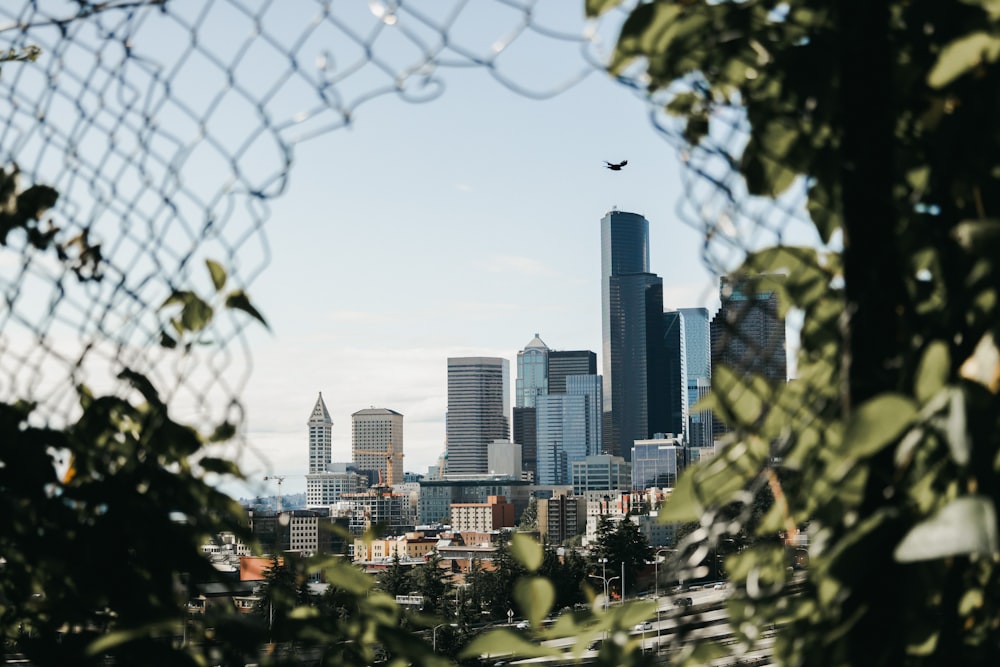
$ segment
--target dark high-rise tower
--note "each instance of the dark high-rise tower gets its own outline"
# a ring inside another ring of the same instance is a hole
[[[772,286],[774,281],[783,279],[778,275],[766,275],[754,280],[742,278],[734,279],[723,277],[720,281],[721,308],[711,320],[712,368],[725,365],[739,376],[758,375],[770,380],[784,383],[787,379],[787,369],[785,323],[778,313],[778,297]],[[726,426],[716,418],[713,425],[716,436],[727,431]]]
[[[642,215],[614,210],[605,215],[601,222],[602,256],[602,345],[604,423],[603,434],[605,451],[629,459],[634,440],[649,438],[654,433],[667,431],[666,375],[663,318],[662,279],[649,272],[648,222]]]
[[[596,362],[596,355],[593,351],[585,350],[559,351],[553,350],[548,353],[548,381],[550,394],[560,394],[567,393],[566,380],[567,376],[582,375],[597,375]]]
[[[663,312],[666,377],[665,385],[667,409],[667,427],[664,433],[671,433],[677,436],[684,435],[684,442],[688,442],[687,365],[685,318],[680,311]]]

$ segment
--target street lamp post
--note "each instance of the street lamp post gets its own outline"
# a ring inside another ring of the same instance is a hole
[[[606,569],[604,569],[604,564],[606,563],[606,559],[602,559],[598,562],[602,562],[602,571],[605,575],[587,575],[592,578],[601,579],[603,583],[604,593],[604,605],[605,611],[609,606],[609,584],[613,581],[619,579],[618,575],[609,579],[606,576]]]
[[[664,553],[669,553],[673,551],[672,549],[664,548],[663,549],[659,549],[654,552],[654,596],[657,600],[659,596],[658,591],[658,572],[659,554]]]

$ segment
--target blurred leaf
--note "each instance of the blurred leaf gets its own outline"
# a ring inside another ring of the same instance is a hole
[[[957,464],[963,466],[968,465],[971,454],[972,444],[967,425],[965,395],[961,388],[956,387],[951,389],[949,407],[945,424],[945,432],[950,453]]]
[[[240,476],[240,471],[238,466],[235,462],[224,459],[213,457],[206,457],[199,459],[198,464],[207,472],[227,475]]]
[[[957,224],[952,231],[952,236],[959,245],[968,252],[982,256],[993,256],[1000,247],[1000,220],[994,218],[977,220],[966,220]]]
[[[681,660],[682,664],[697,665],[706,665],[714,663],[716,661],[730,657],[731,653],[722,643],[715,641],[703,641],[696,641],[691,649],[683,651]]]
[[[917,408],[913,400],[900,394],[884,393],[862,403],[850,417],[843,437],[842,450],[853,458],[864,458],[876,453],[900,436],[913,421],[917,413]]]
[[[85,655],[89,657],[97,656],[121,645],[150,635],[158,631],[172,631],[176,622],[171,619],[124,630],[114,631],[97,638],[86,647]]]
[[[531,643],[518,634],[506,629],[500,629],[487,632],[478,636],[463,649],[459,657],[464,658],[494,658],[512,656],[510,657],[527,658],[557,656],[561,653],[558,648]]]
[[[950,357],[947,344],[939,340],[931,342],[925,350],[917,370],[914,385],[914,391],[917,401],[922,404],[926,403],[929,399],[940,391],[947,383],[950,370]]]
[[[551,581],[543,577],[523,577],[518,579],[514,587],[513,596],[519,607],[534,628],[540,628],[542,619],[549,613],[555,600],[555,589]]]
[[[227,280],[227,272],[220,263],[210,259],[206,259],[206,265],[210,274],[213,285],[217,292],[222,290]]]
[[[976,495],[957,498],[946,505],[929,518],[913,527],[894,550],[895,560],[905,563],[974,554],[991,557],[998,551],[997,518],[993,500],[987,497]]]
[[[160,333],[160,345],[165,348],[170,349],[174,349],[177,345],[177,341],[162,330]]]
[[[935,64],[929,73],[927,79],[928,85],[933,88],[942,88],[969,71],[987,63],[994,63],[1000,55],[1000,38],[984,31],[977,31],[965,35],[951,42],[942,48]]]
[[[534,572],[541,566],[544,556],[544,550],[541,544],[528,535],[523,533],[516,533],[511,540],[510,545],[510,552],[514,559],[520,563],[530,572]]]
[[[588,18],[595,18],[620,5],[623,0],[586,0],[585,6],[586,16]]]
[[[269,326],[264,318],[250,302],[248,297],[243,290],[237,290],[230,293],[227,297],[225,303],[226,307],[232,309],[240,310],[250,315],[256,319],[269,329]]]
[[[684,470],[679,477],[671,494],[659,511],[658,519],[660,523],[686,523],[700,520],[705,508],[696,496],[694,481],[694,475],[695,467]]]
[[[236,426],[227,420],[219,425],[208,438],[208,442],[224,442],[229,440],[234,437],[236,433]]]
[[[985,386],[990,391],[995,394],[1000,392],[1000,351],[997,347],[991,332],[986,332],[978,342],[972,354],[962,364],[959,373],[962,377]]]

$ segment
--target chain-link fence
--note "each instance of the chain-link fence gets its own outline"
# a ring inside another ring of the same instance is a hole
[[[6,234],[0,264],[5,305],[0,315],[0,394],[39,401],[47,418],[62,419],[75,408],[74,386],[82,381],[107,391],[123,366],[149,375],[177,406],[198,406],[195,421],[219,421],[250,373],[250,352],[241,333],[249,320],[244,312],[220,311],[204,261],[211,260],[229,271],[222,295],[249,286],[268,264],[267,222],[270,201],[286,190],[295,144],[348,126],[369,100],[388,95],[414,102],[431,100],[445,89],[449,68],[477,68],[512,90],[529,97],[549,97],[600,71],[607,58],[607,27],[614,21],[584,22],[581,11],[534,2],[364,3],[219,1],[213,2],[25,2],[0,8],[0,38],[11,55],[37,55],[35,62],[8,62],[0,80],[0,162],[19,171],[20,187],[51,186],[59,198],[40,222],[26,221],[36,238],[20,230]],[[217,312],[207,327],[184,340],[170,325],[185,303],[160,308],[172,293],[192,291]],[[568,64],[555,79],[507,66],[518,51],[540,42]],[[184,344],[211,340],[212,346]]]

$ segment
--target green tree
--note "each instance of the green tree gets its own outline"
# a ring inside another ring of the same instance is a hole
[[[609,591],[614,591],[620,596],[623,590],[628,594],[635,594],[638,572],[646,567],[646,563],[652,559],[653,551],[645,537],[639,530],[637,525],[626,516],[614,523],[602,516],[598,524],[596,544],[592,551],[591,568],[595,574],[608,577],[609,582],[617,574],[619,581],[609,583]],[[625,580],[621,581],[622,572],[624,572]]]
[[[538,530],[537,521],[537,500],[533,494],[529,499],[528,503],[518,522],[518,529],[525,532],[530,532]]]
[[[377,575],[378,586],[389,595],[394,598],[400,595],[406,595],[410,591],[412,586],[410,569],[401,564],[398,553],[394,553],[390,566],[385,570]]]
[[[441,557],[435,550],[429,560],[417,566],[412,574],[413,590],[424,597],[424,605],[423,609],[426,613],[444,616],[448,609],[449,573],[441,565]]]
[[[1000,592],[995,504],[1000,500],[998,328],[1000,209],[1000,121],[995,112],[1000,94],[1000,12],[993,1],[874,0],[850,4],[807,0],[722,2],[662,0],[636,6],[622,29],[611,71],[644,67],[651,91],[670,91],[666,110],[678,116],[691,152],[715,153],[740,174],[756,207],[804,186],[810,217],[822,242],[842,239],[843,253],[806,247],[776,247],[749,252],[739,274],[752,278],[780,272],[786,278],[777,286],[783,314],[793,307],[804,315],[796,382],[775,384],[732,368],[714,367],[709,407],[735,429],[735,444],[682,476],[662,516],[671,521],[701,520],[708,542],[733,534],[723,508],[746,504],[737,520],[749,523],[752,510],[746,496],[770,487],[774,502],[755,529],[756,535],[792,534],[806,524],[813,539],[804,586],[787,576],[785,546],[766,539],[725,560],[738,592],[728,604],[734,628],[779,624],[774,652],[780,663],[805,665],[994,664],[1000,655]],[[784,485],[775,471],[779,465],[796,471],[797,483]],[[730,175],[711,174],[735,198]],[[619,3],[594,1],[587,8],[597,13]]]
[[[493,618],[506,618],[508,610],[512,610],[517,614],[523,613],[514,600],[514,588],[518,579],[526,573],[525,567],[512,556],[510,549],[510,535],[504,534],[500,539],[493,557],[494,570],[484,573],[487,606]]]

